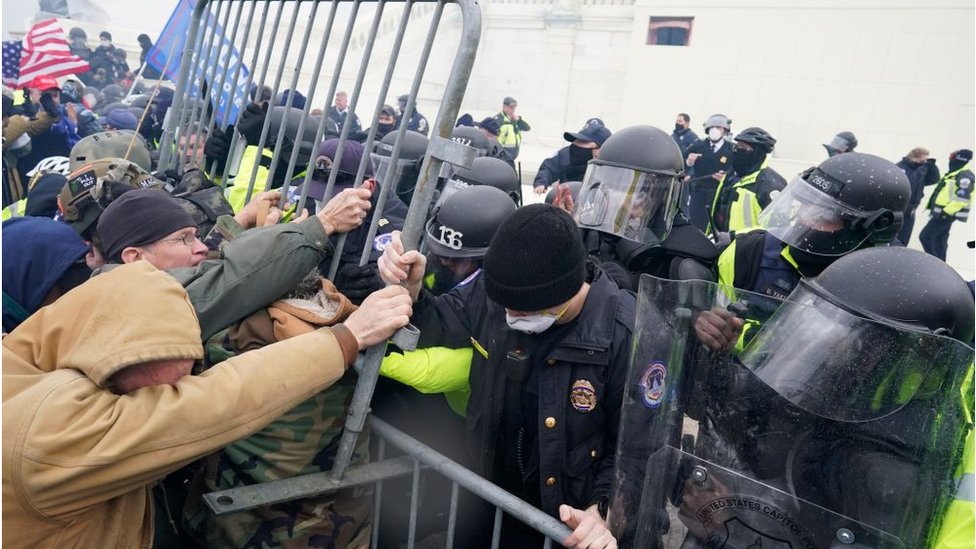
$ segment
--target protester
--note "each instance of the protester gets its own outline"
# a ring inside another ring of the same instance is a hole
[[[173,534],[164,503],[153,493],[153,485],[169,473],[217,449],[256,432],[282,414],[336,382],[354,360],[359,350],[386,340],[397,329],[406,324],[411,310],[406,290],[393,287],[376,294],[342,324],[318,330],[231,359],[204,375],[189,376],[193,362],[203,357],[199,326],[184,289],[171,277],[142,260],[93,279],[29,319],[3,340],[3,500],[7,542],[17,547],[42,547],[59,538],[81,547],[127,547],[163,545],[162,540]]]

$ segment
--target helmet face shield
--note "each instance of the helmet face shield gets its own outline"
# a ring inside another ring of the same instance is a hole
[[[676,176],[638,170],[624,167],[591,162],[588,167],[574,212],[574,219],[581,228],[595,230],[641,243],[656,243],[664,240],[669,232],[678,208],[680,182]]]
[[[873,213],[854,209],[831,196],[816,189],[799,175],[775,198],[759,216],[759,223],[773,236],[797,249],[814,254],[826,256],[842,256],[857,249],[872,235],[868,229]]]
[[[370,154],[373,171],[376,180],[381,184],[387,184],[391,182],[398,193],[412,193],[416,184],[416,178],[412,177],[403,181],[405,175],[413,176],[413,168],[417,165],[417,160],[399,159],[395,165],[391,164],[391,157],[375,153]]]
[[[762,327],[740,356],[741,363],[767,385],[794,405],[808,412],[834,421],[857,422],[878,419],[896,411],[912,399],[932,370],[942,364],[940,354],[951,340],[865,319],[835,305],[802,282],[789,298]]]

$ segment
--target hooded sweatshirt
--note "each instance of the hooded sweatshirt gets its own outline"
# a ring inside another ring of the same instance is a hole
[[[185,290],[169,275],[140,260],[92,279],[36,313],[3,340],[2,476],[3,520],[10,547],[149,547],[153,538],[153,506],[149,486],[169,473],[206,454],[253,433],[282,413],[334,383],[345,372],[343,352],[331,330],[319,330],[233,358],[199,376],[185,376],[174,384],[143,387],[123,396],[106,389],[106,383],[114,373],[128,366],[166,359],[199,359],[203,356],[199,326]]]
[[[64,223],[41,217],[19,217],[2,222],[2,243],[3,331],[8,334],[29,316],[39,309],[45,298],[54,286],[74,264],[84,258],[89,248],[72,228]]]

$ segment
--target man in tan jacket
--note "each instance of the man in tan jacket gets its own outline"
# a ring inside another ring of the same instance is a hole
[[[183,465],[256,431],[340,378],[359,350],[382,341],[407,323],[412,308],[405,288],[391,287],[372,294],[343,324],[325,328],[237,356],[199,376],[188,376],[193,362],[203,356],[199,326],[185,290],[172,277],[141,260],[92,279],[30,317],[3,340],[3,421],[2,470],[3,524],[10,547],[148,547],[153,544],[156,507],[149,492],[152,484]]]

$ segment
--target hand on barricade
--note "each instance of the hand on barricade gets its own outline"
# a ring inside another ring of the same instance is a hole
[[[565,504],[559,507],[560,520],[574,530],[572,534],[561,542],[565,547],[583,549],[616,549],[617,542],[606,526],[605,522],[596,509],[595,505],[586,510],[577,509]]]
[[[390,338],[398,329],[407,325],[412,311],[412,302],[406,289],[399,286],[389,286],[371,294],[363,301],[362,305],[345,320],[343,324],[347,327],[356,339],[361,350],[383,342]]]
[[[264,221],[262,218],[268,215],[272,207],[276,206],[281,196],[281,192],[277,190],[273,190],[255,194],[251,199],[234,217],[235,221],[242,227],[246,229],[252,228],[256,226],[265,226],[265,224],[258,221]]]
[[[415,250],[405,252],[399,231],[392,231],[392,242],[385,248],[383,254],[378,261],[378,267],[379,273],[383,280],[389,284],[403,284],[409,291],[415,301],[418,297],[426,266],[426,257]]]
[[[354,188],[344,190],[335,196],[316,214],[328,234],[348,232],[360,226],[365,218],[371,206],[370,200],[371,192],[366,188]]]

